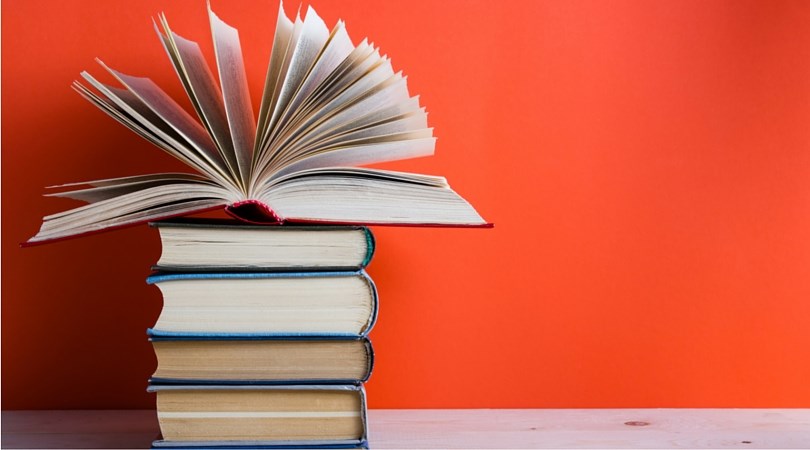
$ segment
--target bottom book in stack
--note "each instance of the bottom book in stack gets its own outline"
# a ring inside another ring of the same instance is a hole
[[[163,438],[152,443],[155,448],[367,448],[367,428],[365,391],[361,385],[151,385],[149,391],[157,393],[158,418]]]
[[[367,448],[366,403],[362,384],[370,376],[373,365],[373,350],[367,336],[376,319],[378,304],[376,289],[364,270],[350,272],[163,273],[153,275],[147,281],[158,286],[163,294],[164,306],[154,328],[147,331],[159,363],[147,389],[157,395],[157,411],[162,437],[152,445],[159,448]]]

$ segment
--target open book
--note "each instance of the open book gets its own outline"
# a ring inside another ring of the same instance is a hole
[[[432,155],[435,141],[417,97],[410,97],[404,76],[393,71],[390,60],[365,40],[355,46],[341,21],[330,31],[312,8],[292,22],[280,7],[266,81],[257,120],[252,109],[237,30],[219,19],[208,7],[215,52],[218,81],[197,44],[174,33],[163,14],[154,26],[197,115],[196,119],[149,79],[126,75],[99,62],[122,86],[107,86],[86,72],[73,86],[82,96],[122,124],[193,169],[195,173],[161,173],[54,186],[49,196],[65,197],[87,202],[84,206],[45,217],[39,233],[27,242],[31,244],[223,207],[237,218],[256,223],[340,223],[471,226],[489,225],[440,177],[356,167],[369,164]]]

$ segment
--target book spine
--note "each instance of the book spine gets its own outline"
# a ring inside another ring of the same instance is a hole
[[[360,409],[361,419],[363,429],[361,439],[360,437],[361,442],[368,442],[368,421],[367,410],[368,412],[366,393],[364,386],[362,384],[358,386],[360,398],[361,405]]]
[[[366,338],[366,344],[367,358],[368,364],[366,374],[364,378],[359,381],[363,383],[367,382],[371,375],[373,371],[375,360],[375,356],[373,347],[370,340]]]
[[[366,255],[363,261],[361,262],[360,267],[364,268],[368,266],[372,259],[376,249],[376,244],[375,239],[373,234],[369,228],[364,226],[362,228],[365,234],[367,250]]]
[[[357,273],[365,280],[369,287],[372,297],[372,310],[368,321],[366,325],[360,333],[361,336],[367,336],[375,325],[379,314],[379,301],[378,292],[375,284],[365,271],[363,269]]]
[[[234,203],[226,207],[226,212],[234,218],[244,222],[252,224],[271,225],[281,225],[284,221],[270,206],[263,202],[253,199],[249,200],[245,200]]]

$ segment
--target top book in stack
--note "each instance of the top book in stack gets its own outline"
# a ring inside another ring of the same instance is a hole
[[[50,196],[72,198],[89,204],[44,218],[41,229],[27,244],[40,243],[118,227],[223,208],[236,217],[250,222],[273,223],[383,224],[445,226],[488,226],[487,222],[440,177],[357,167],[363,165],[433,155],[435,140],[424,109],[409,93],[404,76],[393,71],[390,60],[365,40],[354,46],[341,20],[330,31],[310,6],[304,18],[289,19],[280,8],[258,119],[254,115],[237,30],[220,19],[208,8],[215,53],[217,80],[197,43],[183,38],[171,30],[165,16],[160,15],[155,28],[197,115],[196,119],[149,79],[127,75],[100,63],[123,87],[108,86],[86,72],[81,73],[86,83],[74,82],[73,89],[108,115],[193,169],[195,173],[160,173],[61,185]]]
[[[318,226],[314,225],[273,227],[246,224],[233,220],[181,218],[149,223],[160,231],[162,254],[153,269],[163,272],[238,272],[272,271],[281,272],[316,271],[356,271],[367,266],[374,254],[375,244],[373,235],[368,228],[361,226]]]

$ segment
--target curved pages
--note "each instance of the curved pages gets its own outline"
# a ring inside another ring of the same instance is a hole
[[[63,185],[55,195],[86,201],[89,205],[45,217],[39,233],[28,241],[28,245],[222,207],[233,216],[250,223],[273,224],[287,222],[359,223],[442,226],[485,226],[489,224],[440,178],[370,169],[356,170],[357,166],[433,155],[435,143],[425,110],[409,92],[405,77],[393,71],[390,60],[366,40],[354,45],[342,21],[330,31],[310,6],[304,17],[288,18],[281,7],[258,118],[254,119],[238,31],[209,10],[210,28],[214,43],[216,68],[213,72],[198,44],[175,33],[162,13],[154,27],[194,109],[190,113],[148,78],[127,75],[98,62],[121,86],[108,86],[84,71],[72,87],[97,108],[187,166],[194,174],[159,174],[111,179],[98,183]],[[304,184],[316,194],[312,197],[304,191],[300,176],[308,178]]]

